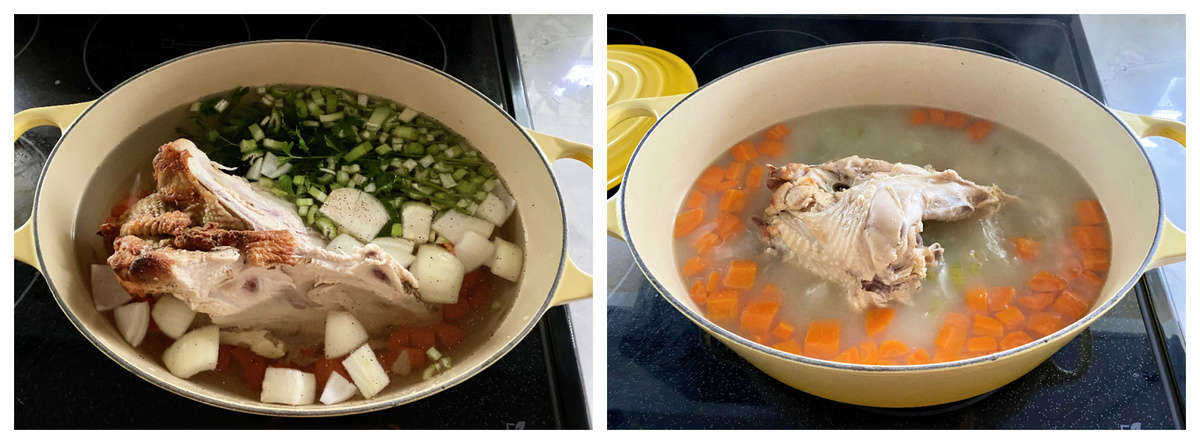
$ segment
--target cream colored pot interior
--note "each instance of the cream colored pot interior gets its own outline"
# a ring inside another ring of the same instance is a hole
[[[557,279],[564,251],[564,221],[557,189],[545,160],[519,127],[478,94],[445,75],[415,63],[361,48],[310,42],[271,42],[228,47],[196,54],[155,69],[128,82],[101,99],[72,126],[49,161],[40,188],[33,224],[43,272],[62,300],[69,315],[107,353],[132,370],[170,390],[210,403],[261,413],[299,415],[327,415],[384,408],[432,394],[477,373],[512,347],[544,312]],[[494,333],[477,335],[474,351],[458,359],[452,369],[430,380],[408,386],[393,385],[372,400],[360,400],[329,406],[319,404],[297,407],[263,404],[220,388],[174,377],[163,368],[157,356],[144,356],[121,339],[109,320],[94,309],[88,286],[88,265],[103,260],[100,239],[94,235],[98,224],[136,169],[146,169],[158,146],[175,137],[173,122],[182,114],[181,108],[200,98],[237,87],[282,83],[340,87],[390,99],[424,112],[460,133],[490,159],[518,202],[516,230],[501,234],[523,244],[527,255],[522,279],[506,291],[517,299],[493,329]]]
[[[1100,307],[1134,279],[1153,248],[1160,215],[1158,192],[1150,166],[1134,139],[1116,118],[1086,95],[1045,74],[993,56],[932,45],[891,43],[829,46],[783,56],[744,68],[705,86],[665,115],[641,143],[625,179],[621,207],[629,243],[649,274],[676,303],[686,307],[696,319],[700,313],[688,294],[673,253],[673,221],[684,195],[701,171],[729,147],[751,134],[777,122],[828,109],[865,105],[914,105],[961,111],[1014,128],[1051,148],[1074,165],[1097,194],[1109,217],[1113,235],[1110,277],[1096,306]]]

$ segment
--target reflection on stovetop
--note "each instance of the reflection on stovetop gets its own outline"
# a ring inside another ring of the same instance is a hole
[[[168,392],[138,378],[109,359],[75,329],[57,305],[45,281],[34,268],[16,262],[14,273],[14,303],[15,423],[19,428],[65,427],[84,428],[154,428],[177,427],[206,428],[520,428],[587,427],[586,406],[565,311],[554,307],[516,348],[486,370],[463,383],[427,399],[374,413],[326,419],[282,419],[236,413],[204,405]],[[513,113],[514,91],[521,88],[510,21],[507,17],[434,15],[430,16],[127,16],[15,16],[15,110],[93,100],[132,75],[177,56],[217,45],[253,40],[310,38],[359,44],[409,57],[455,76]],[[15,144],[15,216],[18,227],[28,218],[39,173],[59,134],[56,128],[42,127],[26,132]]]
[[[694,325],[658,296],[633,263],[624,243],[609,239],[608,252],[608,425],[612,428],[1181,428],[1181,406],[1175,404],[1155,351],[1164,347],[1148,331],[1141,309],[1149,303],[1146,290],[1140,285],[1113,309],[1046,362],[1018,380],[986,395],[946,405],[917,409],[874,409],[838,403],[797,391],[765,375]],[[749,63],[788,52],[822,45],[864,41],[900,41],[927,42],[975,49],[1030,64],[1076,85],[1102,101],[1104,96],[1077,17],[1046,16],[608,16],[608,43],[648,45],[670,51],[691,65],[702,85]]]

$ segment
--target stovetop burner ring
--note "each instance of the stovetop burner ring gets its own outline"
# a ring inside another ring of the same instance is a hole
[[[624,29],[619,28],[615,28],[609,27],[607,31],[613,31],[621,33],[628,35],[632,37],[636,40],[638,45],[645,45],[644,41],[639,36],[632,32]]]
[[[188,51],[182,54],[177,51],[170,51],[165,60],[169,60],[195,51],[232,42],[229,40],[220,40],[211,42],[178,40],[164,38],[159,40],[159,49],[187,49]],[[93,73],[88,58],[91,42],[101,24],[108,16],[100,16],[92,25],[84,39],[82,56],[85,75],[94,87],[101,92],[105,92],[109,88],[102,87],[96,77],[97,73]],[[240,22],[245,33],[244,42],[252,39],[250,26],[243,15],[236,16]],[[140,71],[136,71],[123,76],[118,74],[119,79],[110,88]],[[143,69],[147,69],[163,61],[162,57],[156,58],[150,57],[155,61],[147,66],[139,67]],[[119,16],[119,18],[139,17],[141,16]],[[131,62],[124,61],[126,65]]]
[[[751,31],[728,38],[714,45],[700,55],[691,65],[696,66],[706,57],[716,49],[732,41],[753,35],[776,32],[801,35],[817,41],[822,45],[829,45],[828,41],[811,33],[790,29],[772,28],[774,29],[767,29]],[[799,50],[804,48],[795,48]]]
[[[435,26],[427,19],[421,15],[414,15],[432,31],[438,42],[441,48],[442,63],[439,69],[446,72],[448,65],[448,52],[446,43],[442,36]],[[327,16],[323,15],[316,18],[310,25],[305,34],[305,39],[310,39],[317,25]],[[378,48],[386,50],[388,48]],[[373,45],[364,45],[367,46],[375,46]]]
[[[28,48],[33,41],[37,34],[41,24],[40,15],[36,15],[35,18],[34,28],[24,44],[21,47],[14,55],[14,59],[19,58],[24,51]]]
[[[961,47],[978,50],[1005,57],[1018,61],[1022,61],[1012,51],[998,44],[982,39],[970,37],[954,36],[950,37],[944,37],[928,41],[928,43],[934,43]]]

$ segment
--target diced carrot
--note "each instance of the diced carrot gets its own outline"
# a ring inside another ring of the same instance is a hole
[[[931,362],[931,358],[927,351],[923,348],[917,348],[913,353],[908,356],[907,363],[909,365],[918,365],[927,364]]]
[[[718,190],[719,185],[724,179],[724,170],[718,166],[711,166],[702,172],[696,182],[703,191],[712,192]]]
[[[436,342],[436,335],[433,329],[427,327],[425,328],[420,328],[412,329],[410,339],[412,346],[417,348],[423,351],[435,346]]]
[[[1041,337],[1051,334],[1057,331],[1065,325],[1059,314],[1044,312],[1035,312],[1030,314],[1027,322],[1028,330],[1039,335]]]
[[[766,138],[773,140],[778,140],[782,139],[791,133],[789,128],[782,124],[777,124],[772,127],[766,131]]]
[[[826,320],[824,321],[814,321],[810,322],[805,337],[803,350],[805,355],[824,359],[828,359],[833,357],[837,354],[839,349],[838,345],[840,337],[840,323],[835,320]]]
[[[745,226],[741,219],[737,216],[727,213],[720,213],[717,217],[717,226],[714,232],[724,240],[729,240],[735,237],[742,232]]]
[[[795,327],[786,321],[782,321],[777,324],[775,328],[771,330],[771,335],[781,340],[785,340],[791,338],[795,331]]]
[[[909,124],[914,126],[918,126],[923,125],[929,122],[930,115],[928,111],[924,109],[917,108],[910,111],[909,114]]]
[[[946,121],[947,114],[944,110],[936,109],[929,109],[929,121],[934,124],[939,125],[944,125]]]
[[[965,331],[970,327],[970,317],[964,314],[955,312],[947,312],[944,316],[943,325],[951,325],[959,328]]]
[[[1084,316],[1091,309],[1091,303],[1072,290],[1066,289],[1061,292],[1050,307],[1049,310],[1062,315],[1063,319],[1069,322],[1072,322]]]
[[[872,365],[878,364],[880,357],[879,347],[875,342],[867,340],[859,344],[859,361],[861,364]]]
[[[1081,249],[1110,249],[1111,245],[1106,230],[1103,226],[1081,226],[1072,227],[1071,232],[1071,237],[1076,246]]]
[[[693,246],[697,255],[702,255],[704,254],[713,247],[721,243],[720,237],[714,232],[709,232],[695,239],[692,243]]]
[[[758,334],[765,334],[769,329],[779,309],[780,303],[775,301],[757,301],[748,303],[742,312],[740,320],[740,325],[743,330]]]
[[[698,307],[704,307],[707,300],[707,291],[705,288],[705,284],[703,280],[696,280],[689,289],[689,295]]]
[[[932,358],[932,362],[949,362],[959,360],[961,356],[960,349],[936,349]],[[965,339],[963,341],[965,344]]]
[[[968,124],[968,120],[967,116],[960,112],[952,111],[946,113],[945,123],[944,124],[947,128],[956,129],[962,129],[966,128]]]
[[[894,309],[889,307],[883,307],[879,308],[873,308],[866,310],[865,317],[866,332],[868,336],[873,336],[881,332],[889,326],[895,315]]]
[[[684,207],[688,209],[696,208],[700,208],[704,206],[707,200],[707,194],[699,190],[692,190],[685,200]]]
[[[943,325],[943,326],[935,338],[936,351],[948,350],[953,351],[958,351],[962,346],[966,338],[966,330],[953,325]]]
[[[768,139],[760,144],[758,148],[759,154],[772,157],[778,157],[784,154],[784,147],[783,143],[777,140],[772,140]]]
[[[331,375],[335,371],[350,380],[350,376],[342,363],[342,358],[327,359],[322,354],[317,360],[313,367],[313,372],[315,377],[317,390],[321,390],[324,387],[325,383]],[[403,349],[397,349],[397,354]],[[388,350],[391,351],[390,347]]]
[[[721,289],[721,275],[720,271],[714,270],[709,272],[706,282],[706,290],[709,292],[714,292]]]
[[[967,128],[966,132],[971,139],[977,141],[981,140],[987,136],[993,128],[993,124],[991,122],[983,120],[976,120]]]
[[[855,347],[849,347],[840,353],[831,360],[841,362],[848,363],[858,363],[860,360],[859,348]]]
[[[997,351],[997,341],[995,337],[991,336],[976,336],[967,340],[966,345],[966,349],[968,353],[987,354]]]
[[[1028,261],[1033,261],[1037,260],[1040,254],[1041,247],[1040,243],[1029,238],[1025,237],[1017,237],[1012,240],[1017,256],[1022,259]]]
[[[987,289],[982,287],[974,287],[966,290],[966,302],[968,307],[971,312],[980,313],[987,313],[988,309],[988,298]]]
[[[693,275],[702,271],[709,265],[706,262],[698,256],[692,256],[684,265],[682,271],[685,277]]]
[[[760,165],[749,168],[746,176],[745,185],[745,189],[752,190],[759,188],[763,183],[763,179],[765,172],[765,168]]]
[[[718,184],[717,191],[723,191],[733,189],[738,189],[741,185],[740,181],[727,179],[724,179]]]
[[[992,287],[988,289],[988,310],[992,312],[997,312],[1005,309],[1012,304],[1015,294],[1015,287],[1004,286],[1002,287]]]
[[[788,340],[771,345],[771,347],[791,354],[800,355],[804,354],[800,345],[793,338]]]
[[[1025,319],[1024,315],[1021,310],[1014,305],[1010,305],[1005,309],[995,313],[995,317],[1009,330],[1017,329],[1021,327]]]
[[[743,190],[731,189],[727,189],[722,195],[719,205],[719,210],[724,212],[737,213],[741,212],[745,207],[749,193]]]
[[[725,171],[725,180],[738,182],[740,184],[744,178],[747,168],[745,162],[735,161],[728,166]]]
[[[780,301],[782,300],[783,294],[781,290],[772,284],[768,283],[763,288],[761,291],[761,296],[763,300],[769,300]]]
[[[1060,291],[1067,287],[1067,282],[1060,277],[1047,271],[1041,271],[1028,281],[1028,287],[1035,292],[1053,292]]]
[[[253,389],[257,390],[261,389],[267,365],[266,360],[262,357],[254,353],[245,347],[235,347],[229,350],[233,361],[236,362],[241,370],[241,375],[244,382]]]
[[[726,275],[723,284],[725,287],[739,289],[748,289],[753,287],[756,278],[757,268],[757,263],[750,260],[735,260],[731,261],[729,270]]]
[[[1065,279],[1072,282],[1081,279],[1083,276],[1083,265],[1080,257],[1071,254],[1069,255],[1062,255],[1059,259],[1059,274]]]
[[[725,290],[710,295],[707,304],[707,314],[710,319],[714,321],[719,321],[732,320],[737,318],[737,311],[739,304],[739,293],[735,290]]]
[[[1102,288],[1106,280],[1105,273],[1100,273],[1093,271],[1087,270],[1082,273],[1082,277],[1081,281],[1093,288],[1096,289]]]
[[[220,344],[218,348],[218,355],[217,364],[215,370],[219,372],[227,369],[232,358],[231,349],[235,348],[233,346],[225,344]]]
[[[744,162],[752,160],[758,157],[758,155],[753,144],[749,141],[742,141],[731,148],[734,159],[740,162]]]
[[[1024,308],[1031,310],[1041,310],[1050,305],[1057,296],[1057,292],[1035,292],[1031,294],[1019,297],[1017,303]]]
[[[894,359],[904,357],[910,352],[910,348],[904,343],[898,340],[888,340],[881,343],[879,349],[880,357],[883,359]]]
[[[1007,350],[1030,342],[1032,339],[1025,331],[1014,331],[1007,334],[1000,342],[999,346],[1001,350]]]
[[[1084,269],[1092,271],[1105,272],[1109,269],[1110,265],[1109,250],[1085,249],[1082,252],[1082,264]]]
[[[465,317],[470,313],[471,308],[471,304],[466,298],[460,298],[458,302],[453,304],[447,304],[442,306],[443,321],[452,321],[461,319]]]
[[[426,350],[419,349],[414,347],[406,348],[408,355],[411,368],[416,369],[424,368],[426,365],[428,360]],[[348,374],[346,379],[349,379]]]
[[[703,208],[693,208],[681,212],[677,217],[674,229],[674,238],[686,236],[700,226],[703,221],[705,212]]]
[[[403,327],[397,327],[393,329],[388,338],[387,343],[388,348],[397,350],[401,350],[411,345],[410,339],[411,329]]]
[[[1004,327],[1001,322],[994,318],[983,315],[976,315],[973,319],[972,334],[982,336],[988,336],[999,337],[1003,336],[1004,331]]]
[[[448,349],[459,343],[465,337],[465,332],[460,328],[451,324],[442,324],[435,327],[435,332],[438,346],[444,349]]]
[[[1074,202],[1074,207],[1080,225],[1102,225],[1107,223],[1106,216],[1098,200],[1082,200]]]

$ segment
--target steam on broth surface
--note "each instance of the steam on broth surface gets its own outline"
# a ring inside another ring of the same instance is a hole
[[[1016,131],[958,113],[896,106],[838,108],[796,118],[755,134],[716,159],[684,198],[676,224],[675,256],[693,299],[711,320],[751,340],[797,354],[864,364],[913,364],[961,359],[1014,347],[1050,333],[1082,317],[1094,303],[1108,268],[1108,230],[1094,193],[1072,166],[1052,151]],[[924,222],[923,244],[939,243],[945,250],[942,263],[932,266],[910,304],[897,303],[856,311],[832,285],[799,266],[768,254],[756,218],[761,220],[772,194],[763,182],[767,165],[781,166],[790,163],[819,164],[851,156],[951,170],[979,185],[997,185],[1015,198],[991,214],[955,222]],[[745,191],[744,209],[729,200]]]

